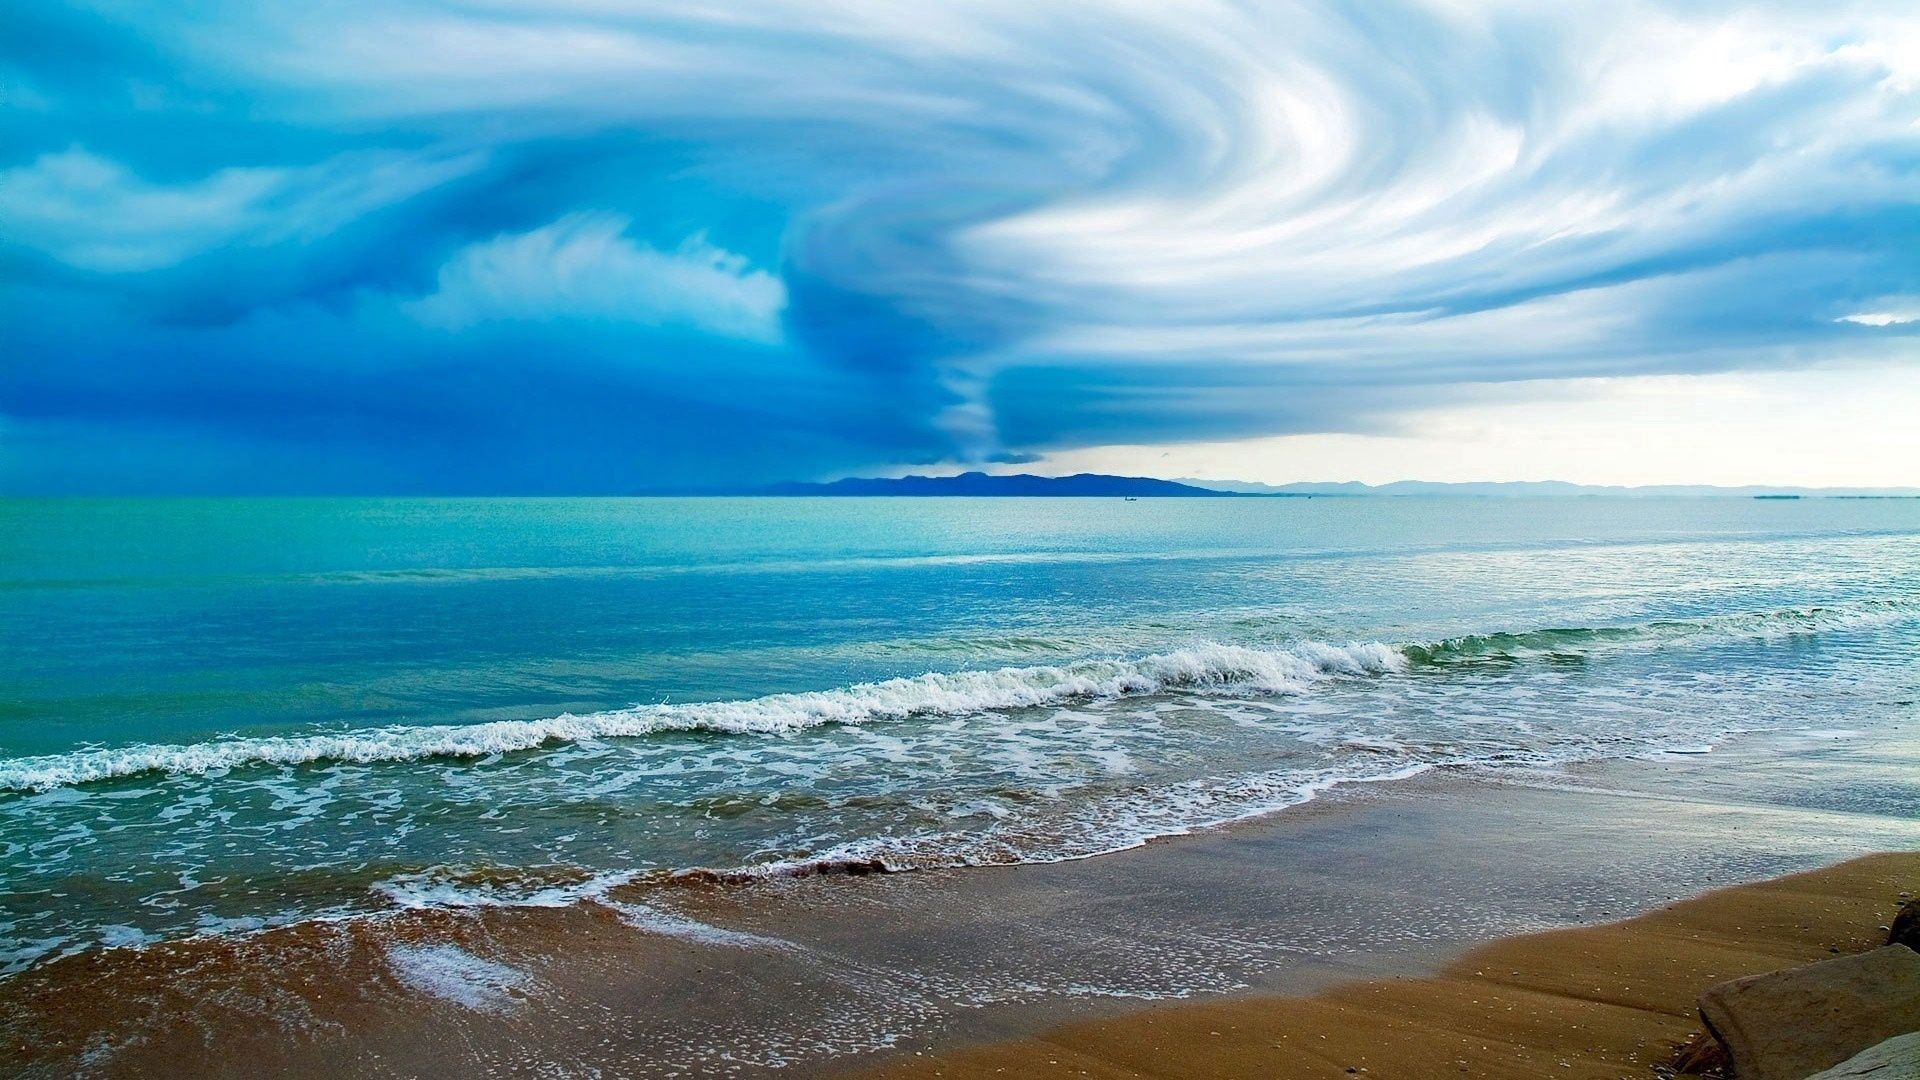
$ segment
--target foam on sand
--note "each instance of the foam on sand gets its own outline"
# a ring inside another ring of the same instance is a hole
[[[491,1012],[505,1011],[516,1006],[530,980],[526,974],[514,968],[482,958],[450,944],[424,945],[396,945],[388,946],[386,953],[389,966],[396,979],[410,988],[476,1011]]]

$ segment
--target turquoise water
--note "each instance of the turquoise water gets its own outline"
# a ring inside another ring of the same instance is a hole
[[[1920,678],[1920,502],[1907,500],[1020,499],[371,500],[0,500],[0,971],[88,948],[421,905],[559,903],[694,867],[772,874],[819,866],[932,866],[1084,857],[1297,803],[1335,783],[1391,779],[1431,767],[1525,765],[1708,751],[1728,741],[1873,738],[1913,722]]]

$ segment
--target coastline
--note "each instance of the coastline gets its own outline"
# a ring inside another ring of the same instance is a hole
[[[1833,866],[1721,889],[1614,923],[1505,938],[1474,948],[1433,975],[1356,981],[1306,996],[1266,996],[1160,1007],[1125,1016],[1058,1026],[1034,1038],[954,1051],[864,1074],[874,1080],[1041,1076],[1196,1078],[1259,1077],[1265,1080],[1304,1080],[1362,1074],[1388,1080],[1454,1075],[1519,1080],[1544,1076],[1599,1078],[1652,1076],[1699,1027],[1698,994],[1718,982],[1869,950],[1886,942],[1886,925],[1903,899],[1920,888],[1920,851],[1867,855]]]
[[[1875,851],[1920,849],[1910,794],[1914,748],[1901,741],[1836,740],[1791,747],[1768,744],[1546,772],[1522,769],[1439,770],[1391,783],[1340,788],[1275,815],[1080,862],[613,890],[600,901],[553,907],[399,911],[385,917],[90,953],[0,983],[1,1064],[24,1075],[459,1075],[527,1069],[649,1075],[836,1076],[1004,1046],[1073,1024],[1115,1022],[1168,1002],[1243,1002],[1320,993],[1358,980],[1431,977],[1472,948],[1516,934],[1604,923],[1730,883],[1757,881]]]

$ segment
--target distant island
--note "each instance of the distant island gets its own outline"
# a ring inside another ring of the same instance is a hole
[[[1920,488],[1816,488],[1760,486],[1720,487],[1704,485],[1602,486],[1553,481],[1499,482],[1448,482],[1402,481],[1378,485],[1355,482],[1304,482],[1276,485],[1245,481],[1153,478],[1086,473],[1055,477],[1027,474],[998,475],[975,471],[950,476],[852,477],[826,482],[785,482],[754,488],[660,493],[791,496],[1153,497],[1391,497],[1568,498],[1713,497],[1767,499],[1830,498],[1920,498]]]
[[[789,482],[758,489],[757,494],[793,496],[1013,496],[1178,497],[1229,497],[1239,494],[1170,480],[1085,473],[1062,477],[1046,477],[1028,474],[994,475],[976,471],[952,476],[910,476],[898,478],[849,478],[823,483]]]

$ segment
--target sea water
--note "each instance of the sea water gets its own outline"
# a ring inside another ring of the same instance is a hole
[[[1729,741],[1875,739],[1920,715],[1920,500],[1327,498],[1117,499],[768,499],[0,500],[0,973],[84,950],[412,907],[584,903],[617,886],[704,869],[741,880],[821,869],[891,870],[1084,858],[1293,806],[1339,783],[1387,782],[1435,768],[1527,766],[1711,752]]]

